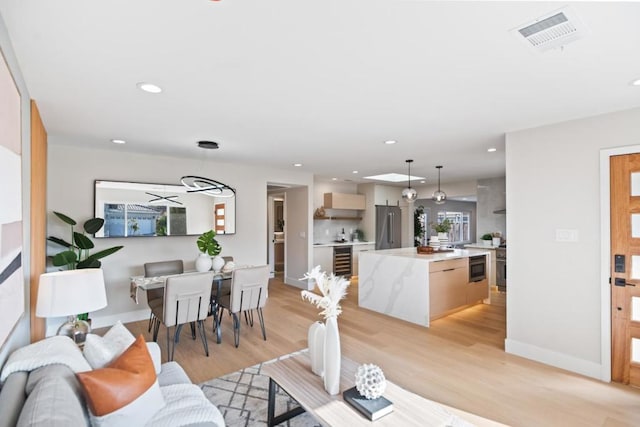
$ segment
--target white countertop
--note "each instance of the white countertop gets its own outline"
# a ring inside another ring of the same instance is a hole
[[[352,241],[348,241],[346,242],[341,242],[319,243],[314,243],[313,246],[316,247],[325,247],[344,246],[365,245],[375,245],[375,242],[367,241],[357,241],[359,242]]]
[[[458,249],[450,251],[439,253],[435,251],[431,254],[418,254],[415,247],[411,247],[409,248],[401,248],[371,251],[367,251],[366,254],[371,254],[391,256],[409,258],[413,258],[417,260],[424,260],[430,262],[440,261],[450,259],[463,258],[467,258],[471,256],[490,254],[491,247],[482,248]]]
[[[474,243],[470,244],[465,244],[464,246],[467,248],[477,248],[481,249],[494,250],[498,248],[497,246],[487,245],[482,244],[484,243]]]

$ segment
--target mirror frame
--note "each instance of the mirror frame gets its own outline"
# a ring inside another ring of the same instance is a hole
[[[182,185],[96,179],[94,183],[94,216],[105,219],[105,225],[95,234],[96,238],[166,237],[175,236],[198,236],[212,228],[219,235],[236,234],[236,194],[232,197],[215,197],[202,192],[192,192]],[[128,219],[128,206],[136,206],[138,218]],[[109,221],[111,215],[105,215],[105,206],[107,205],[118,205],[113,211],[113,221]],[[208,215],[201,212],[206,209],[213,210],[210,222],[206,222]],[[172,224],[174,228],[185,232],[171,233]],[[117,235],[111,235],[110,230],[116,230]],[[118,191],[127,192],[118,195]]]

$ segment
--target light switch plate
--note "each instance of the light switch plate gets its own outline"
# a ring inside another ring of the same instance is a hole
[[[579,239],[579,234],[577,229],[556,229],[556,242],[577,242]]]

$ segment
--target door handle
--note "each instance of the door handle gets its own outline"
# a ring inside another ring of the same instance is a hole
[[[635,287],[636,285],[631,283],[627,283],[625,279],[626,278],[615,278],[614,283],[615,286],[623,287],[627,286],[631,286]]]

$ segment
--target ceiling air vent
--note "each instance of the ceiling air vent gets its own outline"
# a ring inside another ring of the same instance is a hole
[[[520,38],[524,38],[527,44],[541,51],[564,46],[583,37],[587,32],[585,26],[572,9],[567,7],[543,16],[533,21],[518,27],[512,31]]]

